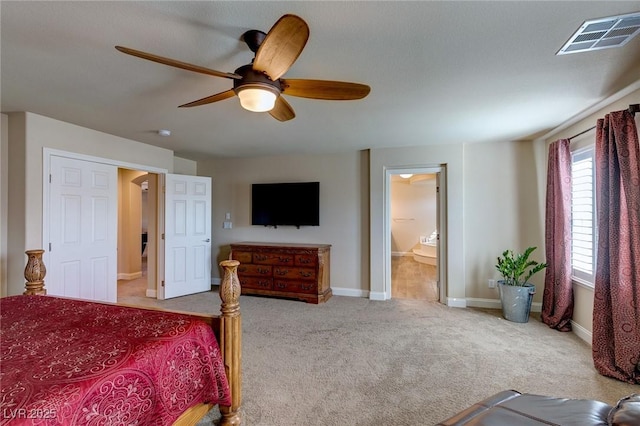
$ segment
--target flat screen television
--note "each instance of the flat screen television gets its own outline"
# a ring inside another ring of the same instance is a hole
[[[319,226],[319,182],[296,182],[294,183],[260,183],[252,184],[251,204],[252,218],[252,225],[277,226],[282,225],[299,226]]]

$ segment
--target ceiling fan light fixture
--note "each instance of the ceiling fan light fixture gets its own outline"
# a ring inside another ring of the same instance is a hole
[[[238,87],[236,92],[240,100],[241,106],[245,109],[254,112],[266,112],[273,109],[278,95],[277,91],[271,90],[267,87],[257,86]]]

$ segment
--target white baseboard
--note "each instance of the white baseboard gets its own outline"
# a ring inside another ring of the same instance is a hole
[[[157,298],[157,290],[153,289],[147,289],[146,292],[146,297],[153,298]],[[212,278],[212,285],[220,285],[221,279],[219,278]],[[119,274],[118,279],[122,279]]]
[[[369,292],[369,299],[372,300],[380,301],[384,301],[388,299],[385,292]]]
[[[592,332],[588,330],[582,326],[573,321],[571,321],[572,329],[573,333],[577,335],[579,338],[583,340],[591,346],[592,346]]]
[[[449,298],[449,296],[446,300],[447,302],[447,306],[451,307],[460,308],[466,308],[467,306],[467,300],[463,298]]]
[[[354,297],[365,298],[369,297],[370,292],[366,290],[347,288],[331,287],[332,294],[338,296],[343,296]]]
[[[120,280],[133,280],[142,277],[142,271],[137,271],[139,272],[129,273],[118,273],[117,275],[117,279]]]
[[[472,307],[490,309],[501,309],[501,303],[499,299],[472,298],[466,298],[467,306]]]

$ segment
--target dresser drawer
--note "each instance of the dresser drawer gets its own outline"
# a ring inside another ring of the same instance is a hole
[[[253,263],[257,264],[276,265],[294,265],[294,255],[279,253],[253,253]]]
[[[251,252],[239,251],[232,251],[232,259],[238,261],[242,264],[247,263],[251,263],[252,261],[252,254]]]
[[[242,264],[242,262],[238,267],[237,271],[239,276],[272,276],[272,266],[268,265],[243,264]]]
[[[270,296],[301,300],[311,303],[325,303],[332,295],[329,281],[330,273],[330,244],[300,244],[244,242],[231,245],[231,258],[240,262],[237,273],[242,289],[242,295],[251,295]]]
[[[299,293],[306,293],[310,294],[317,293],[317,283],[314,281],[303,281],[282,279],[274,278],[273,289],[277,291]]]
[[[243,276],[238,278],[241,285],[241,289],[256,289],[271,290],[273,287],[273,279],[270,277],[261,277]]]
[[[313,267],[317,265],[318,256],[313,254],[296,254],[294,257],[294,264],[297,266],[302,266]]]
[[[274,278],[277,279],[281,278],[301,280],[316,280],[316,272],[315,268],[290,267],[274,266],[273,273]]]

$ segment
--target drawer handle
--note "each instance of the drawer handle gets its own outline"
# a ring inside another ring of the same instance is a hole
[[[312,262],[312,259],[306,258],[300,258],[299,261],[301,264],[308,264]]]
[[[257,270],[258,272],[259,273],[264,275],[269,274],[269,269],[258,268]]]
[[[280,256],[278,258],[279,262],[284,263],[289,263],[291,262],[291,258],[290,257],[286,257]]]
[[[301,286],[302,289],[305,290],[310,290],[314,288],[314,284],[309,283],[305,284],[303,283]]]
[[[313,275],[309,272],[304,271],[300,271],[299,274],[303,277],[308,278],[312,276]]]
[[[287,287],[285,283],[279,282],[276,283],[277,288],[281,289],[285,289]]]
[[[278,269],[277,271],[276,269],[276,274],[281,275],[279,276],[284,276],[288,274],[289,271],[288,270]]]
[[[239,267],[238,270],[238,272],[246,272],[247,268],[245,267]]]

